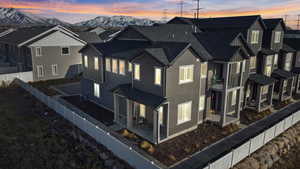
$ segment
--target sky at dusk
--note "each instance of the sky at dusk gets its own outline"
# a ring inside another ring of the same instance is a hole
[[[160,19],[163,17],[163,10],[167,9],[168,19],[179,15],[179,7],[178,2],[181,0],[0,0],[0,7],[12,7],[23,11],[48,17],[55,17],[67,22],[74,23],[93,18],[100,15],[127,15],[141,18]],[[199,0],[202,8],[200,15],[203,17],[230,16],[241,15],[249,15],[260,14],[267,18],[282,17],[289,14],[288,19],[289,25],[295,25],[297,16],[300,12],[300,0]],[[193,16],[193,9],[196,8],[196,2],[193,0],[184,0],[185,3],[184,8],[184,16],[189,17]]]

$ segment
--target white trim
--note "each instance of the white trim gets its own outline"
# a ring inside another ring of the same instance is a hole
[[[162,84],[162,68],[156,67],[154,67],[154,84],[158,86],[161,86]],[[159,79],[156,78],[158,78],[157,74],[158,76],[159,74]],[[157,72],[158,71],[160,72]]]
[[[192,101],[188,101],[188,102],[181,103],[177,105],[177,125],[180,125],[188,122],[192,120],[192,108],[193,104],[192,106]],[[185,119],[179,119],[179,114],[180,106],[184,106],[185,107],[180,107],[182,108],[186,108],[185,106],[191,106],[189,107],[190,109],[191,110],[186,109],[188,110],[184,110],[187,112],[181,112],[184,113],[188,113],[188,112],[191,114],[181,114],[186,116],[187,115],[190,117],[185,117]]]
[[[79,41],[80,42],[85,45],[87,44],[86,42],[82,40],[78,37],[79,35],[69,30],[62,26],[58,25],[59,26],[56,26],[42,33],[37,35],[38,36],[33,37],[30,39],[19,44],[18,47],[20,47],[28,43],[33,40],[42,36],[54,30],[59,31],[65,32],[67,34],[71,36],[75,39]]]
[[[110,72],[111,72],[112,65],[111,60],[111,58],[105,58],[105,71]],[[108,67],[108,65],[109,65],[109,66]]]
[[[194,65],[185,65],[183,66],[179,66],[179,85],[184,84],[190,83],[194,81]],[[184,73],[182,74],[183,76],[183,80],[181,80],[181,73]],[[188,76],[190,76],[191,76],[189,80],[187,77]],[[192,73],[189,75],[188,74],[188,73]],[[186,79],[184,79],[185,77],[186,76]],[[191,72],[188,71],[191,70]],[[182,71],[184,72],[181,72]]]
[[[134,80],[135,80],[139,81],[141,77],[140,75],[141,69],[140,64],[134,64],[134,74],[133,72]],[[139,70],[137,73],[136,69],[138,66]],[[138,76],[137,78],[137,74],[138,72]]]
[[[45,76],[44,71],[44,66],[42,65],[37,65],[37,77],[40,78]],[[41,73],[40,71],[41,69]]]
[[[96,55],[96,57],[94,57],[94,68],[95,70],[99,70],[99,59]]]
[[[41,57],[42,55],[42,47],[35,47],[35,53],[36,57]],[[41,52],[38,52],[38,48],[40,51]]]
[[[58,72],[58,64],[53,64],[51,65],[52,71],[52,75],[55,76],[59,75]],[[54,71],[55,70],[57,71]]]

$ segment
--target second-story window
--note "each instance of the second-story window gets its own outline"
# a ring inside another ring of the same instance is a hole
[[[282,35],[281,31],[276,31],[275,34],[274,43],[280,43],[281,41],[281,33]]]
[[[284,66],[284,70],[289,71],[291,71],[292,61],[292,56],[293,54],[292,53],[288,53],[286,56],[286,58]]]
[[[98,57],[95,57],[94,60],[94,68],[95,70],[99,70],[99,61]]]
[[[105,63],[106,71],[110,72],[111,70],[111,59],[110,58],[106,58],[105,61]]]
[[[134,64],[134,79],[136,80],[140,80],[140,65],[138,64]]]
[[[100,85],[98,83],[94,83],[94,96],[98,98],[100,97]]]
[[[155,73],[154,84],[157,85],[161,85],[161,76],[162,72],[161,68],[155,68]]]
[[[272,55],[268,55],[270,56],[267,56],[266,61],[266,65],[272,65],[273,61],[272,59]]]
[[[265,75],[270,77],[272,72],[272,66],[270,65],[266,66],[265,67]]]
[[[87,69],[88,65],[88,56],[84,55],[84,67],[86,67]]]
[[[262,95],[266,95],[268,93],[269,87],[270,86],[264,86],[260,89],[262,89]]]
[[[123,60],[119,60],[119,74],[124,75],[125,75],[125,61]]]
[[[251,44],[258,44],[260,35],[260,31],[258,30],[253,30],[251,33]]]
[[[278,65],[278,54],[275,54],[274,57],[274,64],[273,62],[274,66],[276,66]]]
[[[207,63],[202,63],[201,66],[201,78],[206,78],[207,77],[207,73],[208,67]]]
[[[117,59],[112,59],[112,72],[114,73],[118,73],[118,63]]]
[[[183,84],[193,82],[194,68],[194,66],[192,65],[188,65],[186,66],[180,66],[179,69],[179,84]]]
[[[256,69],[256,57],[251,57],[250,60],[250,69]]]
[[[36,47],[36,55],[37,57],[42,56],[42,48],[40,47]]]

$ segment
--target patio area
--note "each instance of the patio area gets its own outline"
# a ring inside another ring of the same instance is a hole
[[[106,125],[106,126],[110,126],[114,124],[114,113],[108,110],[103,108],[96,104],[90,101],[81,100],[80,96],[69,96],[65,97],[62,97],[62,99],[66,100],[66,101],[80,109],[84,112],[91,116],[100,122]]]

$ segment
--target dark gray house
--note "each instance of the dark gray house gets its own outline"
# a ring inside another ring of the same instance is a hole
[[[246,60],[254,54],[241,33],[233,31],[223,32],[202,32],[195,26],[179,24],[163,24],[150,27],[136,26],[129,26],[111,41],[106,43],[89,44],[81,50],[85,67],[84,76],[82,83],[83,98],[89,99],[114,112],[116,123],[140,135],[154,143],[159,143],[196,128],[201,123],[206,120],[216,121],[223,126],[234,122],[238,122],[241,105],[240,99],[243,87],[243,80],[246,70]],[[221,50],[215,50],[216,46]],[[214,99],[219,101],[215,103]]]
[[[295,77],[293,88],[293,90],[295,94],[299,94],[300,92],[300,44],[300,31],[293,31],[289,30],[285,35],[284,42],[284,49],[286,52],[287,53],[292,53],[292,72],[294,73]]]
[[[39,27],[21,28],[14,30],[9,30],[1,35],[0,40],[0,51],[5,57],[5,62],[10,64],[12,66],[16,66],[19,72],[26,71],[32,71],[34,81],[54,79],[67,77],[76,74],[80,71],[82,60],[79,51],[86,43],[81,36],[61,26],[55,26],[51,27]]]

